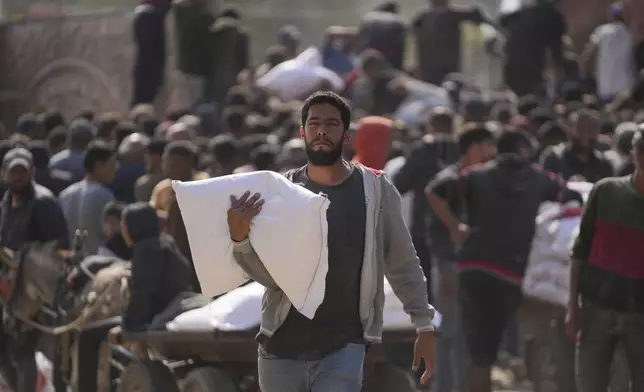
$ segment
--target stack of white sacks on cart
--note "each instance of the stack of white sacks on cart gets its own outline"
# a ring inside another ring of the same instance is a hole
[[[169,330],[245,330],[257,327],[260,322],[261,298],[265,288],[256,282],[242,285],[250,279],[234,260],[233,247],[226,219],[230,203],[230,195],[240,196],[245,192],[260,193],[265,202],[260,214],[253,219],[250,235],[250,242],[267,270],[298,311],[309,318],[313,317],[324,297],[326,274],[328,270],[327,228],[326,213],[330,202],[326,197],[313,193],[301,186],[294,184],[279,174],[271,172],[254,172],[191,182],[174,182],[173,186],[186,228],[195,267],[204,295],[213,297],[222,295],[207,306],[181,314],[167,325]],[[386,302],[384,311],[385,329],[414,329],[413,325],[402,309],[402,305],[393,293],[389,284],[385,281]],[[440,323],[440,316],[436,315],[434,322],[437,327]]]
[[[582,206],[575,202],[565,204],[548,202],[542,205],[536,221],[536,229],[531,253],[523,282],[523,293],[528,297],[557,306],[566,306],[568,301],[570,272],[570,255],[571,249],[578,233],[582,212]],[[567,187],[581,194],[582,198],[586,201],[593,184],[582,182],[570,182]]]

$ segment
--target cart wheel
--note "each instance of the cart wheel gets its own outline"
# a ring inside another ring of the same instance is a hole
[[[184,381],[182,392],[237,392],[238,390],[230,376],[220,369],[212,367],[203,367],[190,371]]]
[[[173,375],[167,367],[159,362],[147,360],[141,361],[133,361],[125,368],[121,377],[118,392],[180,392]]]
[[[367,375],[362,392],[388,392],[392,391],[401,392],[416,392],[417,390],[416,385],[409,373],[403,369],[387,363],[381,363],[376,365],[372,372]]]

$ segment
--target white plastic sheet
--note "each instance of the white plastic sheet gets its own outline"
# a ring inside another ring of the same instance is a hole
[[[566,306],[568,301],[570,270],[570,253],[573,243],[577,236],[582,216],[574,216],[562,217],[562,212],[576,205],[564,205],[557,203],[544,203],[536,220],[536,229],[531,252],[522,285],[523,293],[527,296],[555,305]],[[573,182],[566,185],[571,189],[578,191],[586,202],[593,184],[584,182]]]
[[[329,205],[328,199],[291,182],[276,172],[260,171],[189,182],[174,182],[173,186],[185,225],[196,271],[204,295],[215,297],[238,287],[249,279],[233,258],[233,246],[227,221],[227,212],[230,206],[230,195],[240,196],[246,191],[260,193],[265,202],[260,214],[253,219],[249,238],[260,259],[274,280],[302,315],[312,318],[324,297],[326,274],[328,270],[327,227],[326,212]]]

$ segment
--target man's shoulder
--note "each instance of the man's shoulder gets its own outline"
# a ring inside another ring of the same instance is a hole
[[[153,189],[153,193],[163,191],[164,189],[171,188],[172,184],[172,182],[171,180],[166,178],[158,183]]]
[[[50,166],[53,165],[57,164],[69,158],[70,154],[69,150],[63,150],[53,155],[50,159]]]
[[[494,160],[486,163],[479,163],[468,166],[460,170],[460,176],[465,177],[469,177],[479,175],[487,172],[492,171],[498,170],[498,162]]]
[[[623,189],[630,188],[630,180],[631,176],[613,177],[607,177],[600,180],[596,182],[593,188],[595,193],[599,191],[606,191],[618,189]]]
[[[455,164],[451,164],[442,169],[436,176],[436,179],[446,179],[459,177],[462,173],[466,173],[470,169],[468,168],[461,168],[459,165]]]
[[[151,177],[149,173],[146,173],[138,178],[135,182],[136,187],[137,186],[141,186],[147,184],[150,180],[151,182]]]
[[[66,199],[79,192],[81,188],[81,182],[75,182],[63,190],[59,195],[59,199],[62,200]]]
[[[37,201],[56,200],[56,198],[52,191],[47,188],[35,182],[34,187],[34,196]]]

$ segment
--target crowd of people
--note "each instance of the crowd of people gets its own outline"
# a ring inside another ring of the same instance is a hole
[[[397,192],[388,193],[384,224],[384,271],[393,287],[407,279],[415,257],[395,264],[389,248],[405,253],[405,237],[388,232],[403,215],[427,285],[425,294],[409,291],[405,302],[422,336],[433,329],[424,323],[432,308],[417,305],[424,295],[444,315],[431,389],[440,392],[491,392],[491,371],[501,350],[515,357],[526,356],[518,313],[524,301],[520,287],[531,248],[538,208],[544,201],[583,201],[580,195],[566,188],[566,181],[585,181],[597,184],[590,196],[571,258],[570,302],[556,324],[570,336],[569,351],[577,344],[576,374],[574,357],[556,356],[555,364],[570,373],[557,379],[556,391],[607,392],[617,351],[630,369],[615,392],[644,390],[644,250],[640,245],[644,206],[644,44],[637,1],[627,1],[611,4],[606,22],[594,31],[580,56],[572,52],[565,21],[555,1],[540,0],[496,21],[487,17],[477,8],[455,8],[446,0],[434,0],[408,24],[400,17],[396,3],[388,3],[365,15],[358,28],[330,26],[320,47],[325,66],[345,79],[345,91],[308,93],[296,101],[285,102],[255,84],[256,77],[300,53],[299,31],[293,25],[281,28],[263,63],[250,65],[248,39],[239,10],[227,9],[213,16],[202,0],[185,0],[172,5],[162,0],[148,0],[135,10],[134,35],[138,48],[130,113],[94,113],[91,108],[69,119],[55,111],[22,114],[16,124],[0,124],[0,158],[2,162],[0,245],[18,251],[25,243],[57,241],[61,249],[76,249],[77,233],[83,233],[81,252],[131,261],[131,302],[122,319],[101,327],[100,341],[114,324],[133,330],[145,329],[179,292],[199,290],[187,236],[171,181],[191,181],[259,170],[282,172],[309,189],[329,195],[329,287],[336,289],[311,324],[293,312],[276,316],[282,327],[260,333],[260,382],[264,392],[320,390],[291,375],[299,371],[295,363],[334,356],[328,353],[355,351],[370,324],[361,323],[363,294],[359,292],[363,254],[370,228],[362,227],[369,198],[360,196],[368,175],[355,169],[367,166],[380,178],[383,169],[409,208],[397,208]],[[497,32],[487,46],[491,55],[503,56],[504,87],[486,92],[460,74],[461,22],[492,25]],[[172,11],[177,22],[180,69],[187,92],[186,107],[158,114],[152,105],[162,86],[165,69],[165,15]],[[451,103],[429,110],[418,128],[390,118],[407,94],[403,81],[413,78],[442,86]],[[261,211],[261,195],[233,195],[229,224],[241,265],[253,253],[246,240],[252,217]],[[430,380],[434,339],[426,339],[416,346],[428,369],[422,381]],[[406,69],[404,54],[408,37],[415,37],[418,65]],[[361,381],[354,377],[343,384],[319,381],[329,388],[358,392]],[[90,341],[83,354],[89,369],[96,369],[96,339]],[[81,372],[81,391],[95,390],[95,371]],[[264,276],[254,267],[245,265],[260,284]],[[289,367],[269,360],[290,357]]]

